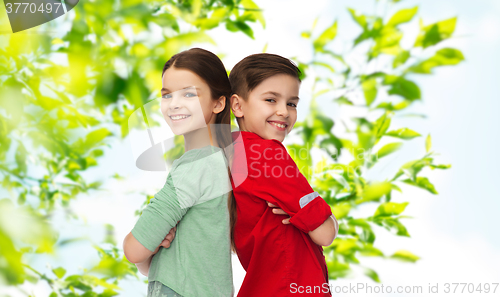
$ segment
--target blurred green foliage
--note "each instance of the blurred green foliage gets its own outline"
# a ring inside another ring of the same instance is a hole
[[[393,116],[400,116],[416,102],[422,99],[420,88],[410,77],[416,74],[432,74],[433,68],[457,64],[464,60],[464,56],[458,49],[441,47],[440,43],[451,37],[455,29],[456,17],[424,26],[420,20],[420,32],[411,48],[402,48],[400,41],[404,37],[399,25],[412,21],[418,11],[418,7],[397,9],[393,1],[377,1],[377,5],[386,7],[376,11],[396,10],[391,16],[385,19],[379,15],[363,14],[351,8],[347,8],[353,20],[361,29],[360,35],[353,38],[352,46],[346,52],[338,53],[331,49],[338,30],[338,21],[334,21],[330,27],[319,30],[314,22],[312,29],[300,34],[312,44],[313,58],[309,61],[298,61],[298,65],[314,80],[312,101],[309,113],[304,121],[296,124],[294,131],[301,137],[302,143],[287,146],[302,172],[312,183],[314,188],[330,205],[340,224],[339,235],[330,246],[324,249],[331,279],[345,277],[352,273],[352,265],[359,265],[374,282],[381,282],[375,270],[363,266],[357,256],[390,258],[414,263],[420,258],[407,250],[398,250],[388,256],[375,246],[376,236],[372,226],[380,226],[398,236],[411,237],[401,220],[409,217],[402,215],[409,202],[391,202],[392,191],[402,192],[399,185],[406,184],[423,189],[433,194],[439,194],[428,178],[421,175],[424,168],[437,169],[447,169],[452,166],[434,163],[435,153],[431,151],[431,138],[428,134],[425,141],[425,154],[421,157],[403,164],[391,180],[365,180],[366,172],[384,157],[394,153],[402,146],[403,142],[390,142],[382,145],[379,141],[393,138],[406,141],[422,136],[417,132],[407,127],[393,127],[391,123]],[[349,118],[351,126],[343,122],[346,134],[341,138],[332,132],[336,120],[323,113],[317,98],[324,98],[326,94],[333,94],[333,101],[343,106],[364,110],[364,116]],[[352,211],[368,203],[379,205],[373,215],[366,217],[350,216]],[[309,151],[313,148],[319,148],[322,153],[322,159],[315,162],[310,157],[306,158],[293,153],[303,149]],[[342,153],[348,153],[349,163],[343,164],[338,161]],[[364,57],[361,61],[352,59],[353,52]]]
[[[32,258],[45,253],[56,255],[59,249],[69,243],[89,239],[81,238],[61,239],[51,219],[55,210],[68,209],[72,202],[93,190],[100,189],[105,180],[89,182],[82,175],[85,170],[98,165],[104,154],[103,148],[115,138],[125,138],[128,133],[127,120],[132,112],[157,95],[161,87],[161,68],[170,56],[195,44],[214,42],[207,32],[222,25],[229,31],[242,33],[251,38],[255,37],[250,24],[258,22],[265,28],[265,20],[259,7],[252,0],[139,1],[135,0],[107,1],[81,1],[71,13],[67,33],[59,38],[46,34],[0,34],[0,170],[1,184],[12,196],[0,200],[0,283],[13,286],[44,281],[52,288],[52,296],[116,296],[119,290],[118,281],[128,277],[138,278],[136,266],[126,260],[113,235],[113,226],[106,225],[106,239],[99,245],[93,244],[101,260],[98,264],[79,273],[67,275],[65,267],[51,268],[50,272],[39,272],[30,265]],[[366,15],[351,9],[347,10],[361,29],[359,36],[353,38],[352,48],[342,53],[335,53],[330,47],[339,30],[337,21],[322,30],[314,27],[302,34],[314,53],[310,61],[295,60],[307,79],[314,79],[313,98],[306,120],[296,124],[295,131],[303,142],[291,144],[288,148],[302,172],[331,207],[340,224],[340,235],[325,251],[331,279],[343,277],[352,271],[352,265],[361,265],[358,255],[390,258],[414,263],[419,257],[404,249],[387,256],[375,246],[374,225],[381,226],[399,236],[410,236],[401,220],[408,202],[398,203],[390,201],[392,190],[401,191],[401,183],[421,188],[437,195],[436,189],[427,177],[420,176],[424,168],[447,169],[450,165],[435,164],[429,134],[425,141],[426,155],[403,165],[391,180],[379,181],[366,180],[363,174],[383,157],[395,153],[405,141],[420,137],[419,133],[408,128],[391,126],[391,118],[422,98],[420,88],[409,76],[417,74],[431,74],[433,68],[460,63],[464,58],[459,49],[435,47],[453,35],[456,17],[428,25],[420,24],[420,32],[411,48],[402,48],[400,44],[403,33],[398,26],[412,20],[418,12],[418,7],[399,10],[387,19],[377,15]],[[334,101],[340,105],[366,108],[366,116],[351,119],[356,129],[344,128],[355,140],[340,137],[332,132],[336,120],[323,113],[319,101],[330,92],[336,92]],[[369,217],[352,217],[351,211],[367,203],[378,204],[375,213]],[[364,50],[364,67],[354,67],[347,56],[359,47]],[[341,152],[347,150],[354,160],[346,164],[338,163]],[[310,153],[312,148],[319,148],[325,156],[321,161],[313,160]],[[170,158],[182,154],[182,143],[176,138],[176,147],[170,153]],[[366,274],[375,281],[381,281],[374,269],[364,267]],[[53,21],[39,27],[47,30],[53,29],[61,22]],[[389,138],[401,140],[380,146],[378,141]],[[66,219],[79,219],[72,211],[66,211]],[[0,29],[9,28],[6,19],[0,19]],[[297,157],[301,149],[307,149],[307,157]],[[392,1],[378,1],[379,5],[394,5]],[[362,94],[363,101],[356,100],[356,93]],[[152,197],[144,193],[147,204]],[[379,114],[376,120],[370,120],[373,114]],[[117,173],[108,178],[121,178]],[[6,13],[1,6],[0,15]]]

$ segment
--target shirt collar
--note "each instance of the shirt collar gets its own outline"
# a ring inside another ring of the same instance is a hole
[[[263,139],[262,137],[257,134],[253,132],[243,131],[235,131],[233,132],[232,133],[233,141],[237,139],[240,135],[240,133],[242,137],[244,138],[242,139]]]

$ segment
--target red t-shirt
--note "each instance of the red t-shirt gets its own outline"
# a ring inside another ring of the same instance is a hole
[[[328,285],[328,273],[323,248],[313,242],[308,233],[321,225],[332,214],[330,206],[311,188],[307,180],[301,173],[281,142],[274,140],[265,140],[253,132],[239,131],[233,133],[234,154],[233,163],[231,168],[233,193],[237,207],[237,219],[235,227],[235,243],[239,260],[247,272],[237,297],[294,296],[300,295],[311,296],[331,296]],[[286,216],[274,214],[266,201],[273,203],[290,215],[290,224],[286,225],[281,222]]]

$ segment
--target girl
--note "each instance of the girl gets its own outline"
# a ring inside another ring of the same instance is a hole
[[[151,200],[131,232],[124,239],[124,252],[127,259],[136,265],[141,273],[148,276],[148,297],[183,296],[233,296],[234,292],[231,267],[229,222],[235,222],[235,214],[230,215],[228,209],[235,210],[229,178],[230,174],[229,169],[232,158],[232,139],[230,125],[230,106],[229,101],[231,90],[226,70],[218,57],[209,51],[194,48],[175,55],[164,65],[162,77],[162,99],[160,109],[167,123],[175,134],[184,136],[185,144],[185,154],[174,161],[165,185]],[[278,208],[276,214],[283,214],[282,210]]]
[[[151,200],[134,227],[124,240],[124,251],[126,258],[137,266],[142,273],[148,275],[148,297],[173,296],[233,296],[233,290],[230,250],[228,198],[231,188],[228,176],[228,166],[224,148],[231,144],[229,99],[231,90],[226,70],[218,57],[209,51],[194,48],[174,55],[164,66],[162,76],[162,98],[160,109],[166,121],[175,134],[183,135],[185,143],[185,153],[178,159],[174,161],[165,185]],[[172,240],[176,231],[176,241]]]

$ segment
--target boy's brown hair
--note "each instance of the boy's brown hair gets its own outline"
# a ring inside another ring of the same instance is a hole
[[[236,64],[230,72],[229,79],[231,84],[232,94],[236,94],[243,98],[246,101],[250,92],[258,86],[261,82],[270,77],[279,74],[287,74],[298,79],[299,83],[301,80],[302,73],[292,60],[275,54],[265,53],[260,53],[248,56]]]
[[[302,73],[295,63],[291,60],[275,54],[265,53],[261,53],[248,56],[236,64],[230,72],[229,79],[231,85],[232,95],[236,94],[246,101],[250,92],[266,79],[275,75],[282,74],[286,74],[295,78],[301,83]],[[228,203],[230,219],[230,229],[231,247],[233,251],[236,251],[234,236],[234,229],[237,217],[236,202],[233,194],[231,196]]]

